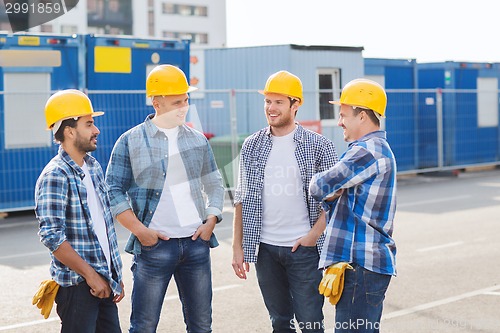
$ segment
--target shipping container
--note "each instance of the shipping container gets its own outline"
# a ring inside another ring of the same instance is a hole
[[[77,36],[67,35],[13,35],[1,34],[0,39],[0,211],[11,211],[28,209],[34,206],[34,189],[35,183],[44,166],[57,153],[57,148],[52,142],[51,132],[46,130],[44,112],[45,103],[52,92],[67,88],[82,89],[83,83],[80,74],[84,65],[81,56],[83,51],[82,39]]]
[[[498,64],[445,61],[440,63],[424,63],[418,64],[418,88],[423,89],[437,89],[442,99],[443,111],[436,110],[436,92],[432,91],[420,94],[419,102],[421,106],[420,110],[419,127],[426,130],[420,130],[418,141],[420,149],[420,167],[427,167],[461,165],[465,165],[498,161],[499,157],[499,109],[498,82],[500,75]],[[438,149],[440,140],[442,140],[442,152],[440,155]]]
[[[169,64],[181,68],[189,79],[190,40],[166,39],[142,39],[124,36],[96,35],[85,35],[86,53],[86,66],[85,76],[86,88],[95,109],[105,111],[106,115],[95,121],[101,130],[99,147],[94,154],[105,170],[112,148],[118,137],[132,127],[143,122],[148,114],[155,113],[150,101],[145,94],[145,85],[147,76],[156,65]]]
[[[418,117],[418,96],[416,91],[417,85],[417,64],[415,59],[394,59],[372,58],[364,58],[364,65],[365,77],[375,81],[382,85],[386,90],[388,100],[386,111],[386,117],[381,124],[383,129],[387,130],[387,137],[397,161],[398,171],[413,170],[417,168],[418,152],[416,145],[419,130],[417,121]]]
[[[60,90],[72,88],[87,92],[95,110],[105,111],[105,115],[96,119],[96,125],[101,130],[98,149],[93,153],[105,170],[113,144],[120,134],[144,120],[148,113],[154,112],[150,102],[145,95],[145,84],[147,75],[154,66],[161,64],[170,64],[178,66],[189,76],[189,40],[168,40],[144,39],[120,36],[21,34],[0,34],[0,211],[11,211],[31,209],[34,205],[34,189],[36,181],[43,168],[57,152],[58,145],[53,143],[51,132],[46,130],[44,108],[47,99],[54,93]]]
[[[298,76],[302,81],[304,93],[304,101],[297,114],[296,118],[299,122],[320,121],[322,134],[334,141],[340,154],[347,146],[343,139],[342,129],[338,127],[338,109],[327,102],[339,97],[341,87],[351,80],[363,76],[363,66],[362,47],[355,47],[287,44],[280,45],[192,50],[192,57],[196,57],[196,63],[191,63],[191,73],[205,93],[193,93],[191,102],[196,106],[201,123],[205,130],[219,136],[230,135],[232,131],[241,134],[250,134],[266,126],[267,122],[264,112],[264,97],[257,92],[264,88],[267,78],[277,71],[286,70]],[[236,110],[231,116],[231,106]]]

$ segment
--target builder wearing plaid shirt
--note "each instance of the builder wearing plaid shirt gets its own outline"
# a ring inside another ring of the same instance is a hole
[[[102,115],[104,112],[94,112],[90,101],[86,95],[74,89],[69,89],[58,92],[50,97],[45,108],[47,128],[53,131],[56,142],[60,143],[58,154],[45,166],[37,181],[35,189],[35,211],[39,224],[39,234],[41,242],[50,250],[51,260],[50,272],[53,280],[60,286],[55,297],[57,312],[61,320],[61,332],[81,332],[85,333],[104,332],[121,332],[116,303],[123,299],[122,266],[116,234],[107,193],[108,189],[101,166],[89,153],[97,148],[97,138],[100,132],[94,123],[94,117]]]
[[[57,156],[52,159],[42,172],[36,186],[36,203],[35,212],[40,224],[39,236],[42,242],[51,252],[52,261],[50,271],[53,278],[60,286],[67,287],[80,284],[84,280],[83,276],[65,265],[55,257],[53,252],[57,250],[63,242],[68,241],[76,252],[98,273],[107,280],[113,293],[119,295],[122,289],[119,283],[122,279],[122,264],[107,194],[108,187],[104,181],[104,176],[100,165],[91,155],[85,155],[84,159],[92,182],[97,185],[96,190],[98,200],[102,203],[104,220],[106,224],[106,235],[109,242],[111,265],[108,266],[105,255],[97,238],[93,231],[89,208],[87,204],[87,190],[83,181],[86,176],[82,168],[60,147]]]
[[[269,78],[264,91],[259,91],[265,95],[264,106],[269,126],[255,133],[245,140],[241,151],[240,160],[239,180],[235,196],[234,236],[233,245],[233,268],[238,278],[245,279],[250,263],[255,263],[259,286],[275,332],[295,332],[295,325],[301,328],[302,332],[324,332],[322,307],[324,298],[317,291],[322,275],[318,267],[319,256],[318,251],[322,244],[325,219],[320,203],[308,194],[308,184],[314,174],[329,169],[338,159],[333,143],[321,135],[305,129],[294,121],[296,113],[303,100],[300,80],[291,73],[280,71]]]
[[[341,157],[338,163],[328,170],[314,176],[310,184],[310,193],[315,199],[323,201],[329,216],[326,232],[326,238],[320,258],[319,267],[324,268],[337,263],[349,263],[353,269],[347,269],[345,273],[343,294],[336,305],[335,332],[379,332],[380,320],[386,291],[392,276],[396,274],[395,262],[396,248],[392,235],[393,231],[393,223],[396,207],[396,161],[386,138],[386,133],[380,130],[380,118],[384,117],[387,100],[385,92],[381,86],[372,81],[364,79],[356,79],[347,84],[342,91],[340,101],[330,102],[341,105],[338,125],[344,129],[344,140],[350,143],[348,149]]]
[[[134,254],[132,269],[134,281],[132,295],[132,308],[129,333],[156,333],[166,292],[171,279],[175,279],[183,311],[187,332],[212,333],[212,286],[210,249],[218,244],[213,231],[216,224],[222,220],[224,193],[222,178],[218,170],[210,144],[203,134],[187,126],[185,121],[189,107],[189,93],[197,88],[189,86],[185,74],[178,68],[172,65],[159,65],[149,73],[146,83],[146,94],[150,97],[155,113],[147,117],[145,121],[124,133],[115,143],[106,174],[106,180],[110,187],[110,198],[112,212],[116,219],[132,232],[125,250]]]

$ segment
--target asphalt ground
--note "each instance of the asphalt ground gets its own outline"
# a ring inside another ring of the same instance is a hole
[[[397,208],[394,236],[398,247],[397,260],[398,276],[392,279],[385,301],[381,332],[394,333],[436,332],[443,333],[474,332],[500,333],[500,169],[462,172],[456,177],[448,175],[424,176],[406,176],[399,179]],[[0,332],[59,332],[60,324],[54,309],[48,319],[44,320],[35,306],[31,305],[31,299],[41,281],[49,277],[49,256],[47,250],[39,241],[37,234],[37,224],[32,211],[11,214],[0,220]],[[232,209],[228,199],[223,221],[215,229],[221,245],[211,252],[213,272],[213,331],[217,333],[252,332],[268,332],[272,331],[257,283],[253,264],[247,281],[237,279],[231,267]],[[165,298],[158,332],[185,332],[181,309],[173,280]],[[128,331],[132,282],[130,269],[131,255],[122,253],[126,297],[119,305],[120,320],[124,332]],[[326,332],[334,332],[334,308],[326,301],[324,308]],[[117,225],[120,248],[124,247],[129,232]]]

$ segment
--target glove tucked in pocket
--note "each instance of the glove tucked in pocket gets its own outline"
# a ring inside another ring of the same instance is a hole
[[[346,269],[354,269],[346,262],[340,262],[330,266],[325,270],[324,275],[318,287],[319,293],[329,298],[330,303],[333,305],[337,304],[342,294],[344,285],[344,275]]]
[[[37,306],[41,311],[40,311],[46,320],[51,312],[55,298],[59,289],[59,285],[55,281],[51,280],[45,280],[40,283],[39,288],[33,297],[32,304]]]

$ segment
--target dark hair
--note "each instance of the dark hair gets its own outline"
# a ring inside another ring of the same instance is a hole
[[[368,116],[371,121],[375,124],[380,127],[380,121],[375,114],[373,110],[369,109],[362,108],[358,107],[353,107],[354,113],[355,117],[356,116],[362,111],[364,111]]]
[[[65,127],[70,126],[68,127],[76,128],[78,119],[71,118],[62,121],[61,125],[57,131],[54,135],[56,142],[60,142],[60,143],[64,142],[64,131]]]
[[[291,106],[296,102],[300,102],[300,100],[296,98],[290,97],[288,97],[290,102],[290,106]]]
[[[300,100],[292,97],[288,97],[290,102],[290,108],[295,102],[299,102],[300,104]],[[298,110],[295,111],[295,117],[296,115]]]

